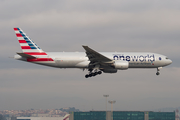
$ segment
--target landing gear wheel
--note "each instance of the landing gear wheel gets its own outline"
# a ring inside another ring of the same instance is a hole
[[[88,77],[92,77],[92,73],[88,75],[90,76]]]
[[[93,77],[94,75],[95,77],[95,73],[91,73]]]
[[[85,74],[85,78],[88,78],[89,77],[88,73],[86,76]]]
[[[95,74],[95,76],[99,73],[97,72],[93,73]]]
[[[102,74],[102,72],[100,71],[98,71],[98,74]]]
[[[90,73],[85,75],[85,78],[92,77],[93,77],[99,74],[99,75],[102,74],[102,71],[97,71],[99,72],[96,71],[94,72],[90,72]],[[91,70],[92,69],[88,70],[91,71]]]
[[[157,72],[156,75],[159,75],[161,73]]]

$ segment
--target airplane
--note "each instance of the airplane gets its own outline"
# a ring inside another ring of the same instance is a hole
[[[69,120],[70,114],[66,114],[63,118],[63,120]]]
[[[44,117],[17,117],[17,120],[44,120]],[[70,114],[67,114],[63,117],[57,117],[57,120],[69,120],[70,116]],[[48,116],[47,118],[49,118]],[[51,119],[50,118],[50,120],[51,120]],[[56,119],[55,118],[55,120],[56,120]]]
[[[89,72],[85,76],[85,78],[87,78],[102,74],[102,72],[105,73],[117,73],[117,70],[126,70],[130,68],[156,68],[157,70],[156,75],[157,75],[161,74],[159,72],[161,68],[168,65],[172,63],[172,61],[167,57],[163,55],[155,53],[145,52],[98,52],[87,46],[83,45],[81,46],[84,48],[85,52],[45,52],[37,45],[26,35],[21,28],[14,28],[15,33],[20,44],[22,51],[23,52],[17,52],[17,55],[14,56],[14,59],[42,65],[59,68],[79,68],[85,70],[86,68]]]

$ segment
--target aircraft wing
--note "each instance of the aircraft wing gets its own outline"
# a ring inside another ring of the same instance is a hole
[[[87,46],[83,46],[83,47],[86,51],[87,56],[89,59],[91,63],[99,64],[103,63],[102,64],[114,63],[115,62],[111,59],[99,53],[92,49]]]

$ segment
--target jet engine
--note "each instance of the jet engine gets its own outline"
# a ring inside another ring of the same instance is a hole
[[[127,61],[115,61],[114,65],[115,69],[124,70],[128,69],[129,65],[129,62]]]
[[[117,69],[103,69],[102,71],[105,73],[116,73],[117,71]]]

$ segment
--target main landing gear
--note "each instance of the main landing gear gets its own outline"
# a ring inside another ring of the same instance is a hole
[[[162,67],[158,67],[157,70],[156,74],[157,76],[160,75],[160,72],[159,72]]]
[[[100,71],[96,72],[98,71],[94,72],[90,71],[90,73],[85,75],[85,78],[91,77],[102,74],[102,72]]]

